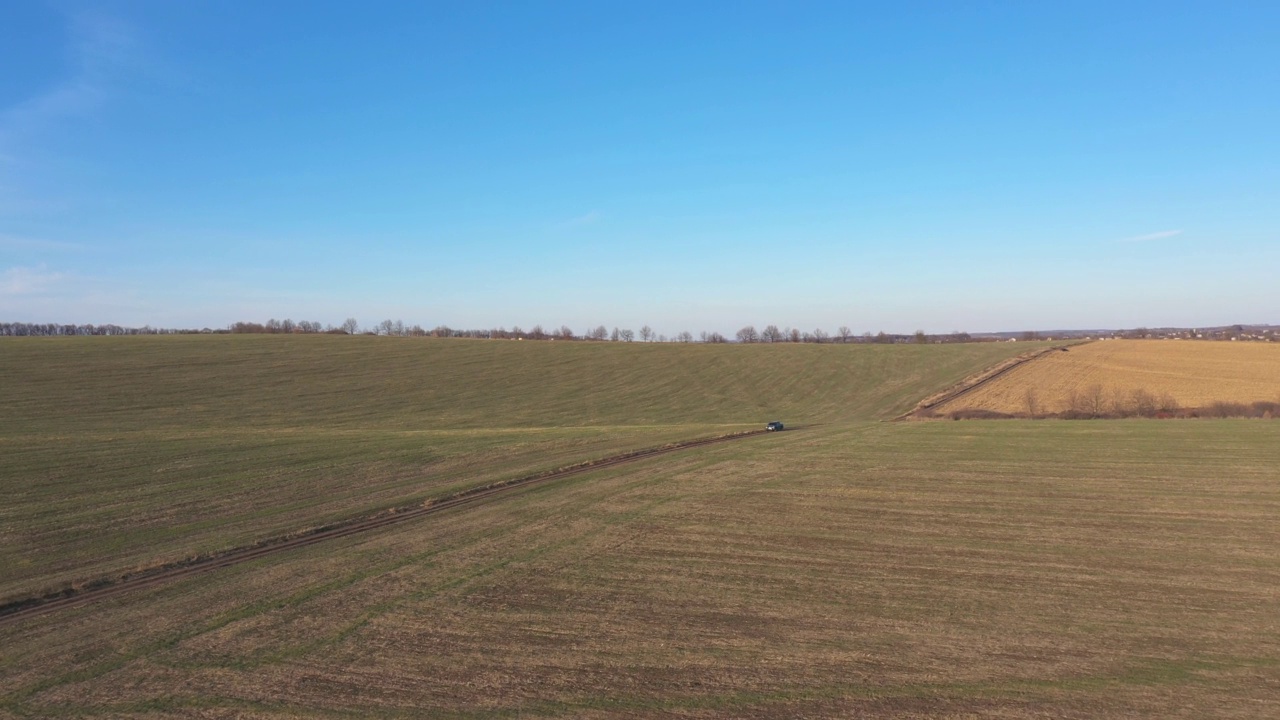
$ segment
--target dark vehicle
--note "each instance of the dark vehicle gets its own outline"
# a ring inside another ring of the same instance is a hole
[[[767,423],[765,427],[766,431],[780,431],[784,430],[784,426],[782,422],[776,421]]]

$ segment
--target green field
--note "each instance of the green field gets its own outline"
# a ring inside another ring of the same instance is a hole
[[[886,416],[905,409],[923,393],[1010,353],[998,344],[930,348],[865,346],[727,346],[486,341],[316,336],[117,337],[4,339],[0,351],[0,486],[7,500],[0,510],[0,602],[247,543],[484,484],[670,442],[755,428],[774,418],[801,425]]]
[[[5,584],[9,594],[37,586],[53,566],[60,575],[111,570],[149,544],[174,553],[433,492],[452,484],[564,464],[601,453],[783,420],[801,429],[693,450],[517,491],[503,499],[0,628],[0,716],[279,717],[853,717],[1271,717],[1280,705],[1280,434],[1274,423],[1242,421],[956,422],[885,423],[925,395],[1013,352],[1006,345],[693,347],[269,337],[48,340],[1,345]],[[148,511],[156,518],[137,528],[131,518]]]

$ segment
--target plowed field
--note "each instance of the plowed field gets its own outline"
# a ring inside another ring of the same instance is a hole
[[[493,502],[236,566],[0,628],[0,718],[272,719],[327,718],[651,718],[780,720],[794,718],[1267,718],[1280,709],[1280,448],[1276,423],[1227,420],[1211,422],[848,422],[761,436],[527,488]]]
[[[1068,352],[1048,354],[946,404],[943,410],[980,409],[1006,413],[1027,413],[1027,392],[1033,389],[1040,412],[1068,411],[1072,394],[1092,394],[1100,391],[1108,399],[1143,390],[1155,397],[1171,396],[1181,407],[1204,407],[1216,402],[1248,403],[1280,400],[1280,345],[1269,343],[1205,342],[1157,340],[1119,340],[1096,342],[1070,348]]]

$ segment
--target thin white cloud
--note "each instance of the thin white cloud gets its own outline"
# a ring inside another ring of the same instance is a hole
[[[1174,237],[1182,234],[1184,230],[1167,230],[1126,238],[1119,241],[1126,243],[1134,243],[1154,241]]]
[[[76,71],[72,76],[38,94],[0,110],[0,139],[14,139],[18,135],[43,129],[52,120],[86,113],[100,105],[106,98],[110,87],[120,75],[137,66],[134,31],[127,23],[95,13],[83,12],[69,18],[69,52],[75,60]]]
[[[9,235],[0,233],[0,250],[19,251],[53,252],[83,250],[85,246],[75,243],[56,241],[34,238]]]
[[[76,80],[50,89],[42,94],[19,103],[4,110],[0,117],[0,127],[6,136],[11,136],[37,129],[44,123],[54,119],[83,114],[100,105],[105,96],[105,89],[84,80]]]
[[[12,266],[0,271],[0,320],[18,320],[26,322],[83,323],[112,323],[135,326],[160,323],[175,306],[172,301],[144,302],[128,283],[101,279],[72,272],[58,271],[41,264],[33,266]]]
[[[603,217],[599,211],[593,210],[583,215],[573,218],[560,223],[559,227],[564,228],[572,228],[588,226],[596,223]]]
[[[65,273],[50,271],[43,265],[32,267],[17,266],[8,268],[0,274],[0,296],[13,297],[22,297],[44,295],[59,287],[68,278]]]
[[[136,64],[136,31],[131,25],[119,19],[93,11],[83,11],[71,16],[70,21],[74,48],[83,73],[88,77],[116,71]]]
[[[35,94],[0,107],[0,215],[25,215],[51,204],[58,204],[57,200],[32,194],[29,187],[33,179],[43,177],[46,170],[35,158],[46,154],[40,147],[43,140],[57,136],[68,122],[91,115],[110,100],[111,95],[138,74],[151,74],[151,65],[139,51],[136,32],[130,24],[94,11],[83,11],[66,16],[67,41],[62,51],[71,59],[68,74]]]

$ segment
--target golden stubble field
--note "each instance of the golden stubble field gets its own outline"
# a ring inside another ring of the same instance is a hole
[[[938,408],[943,411],[978,409],[1012,414],[1028,412],[1027,393],[1033,390],[1040,412],[1059,412],[1070,409],[1071,394],[1085,395],[1100,391],[1109,403],[1116,397],[1129,398],[1137,391],[1144,391],[1154,398],[1171,398],[1182,408],[1205,407],[1219,402],[1246,403],[1280,400],[1280,343],[1203,342],[1164,340],[1107,340],[1070,347],[1067,352],[1052,352]]]

